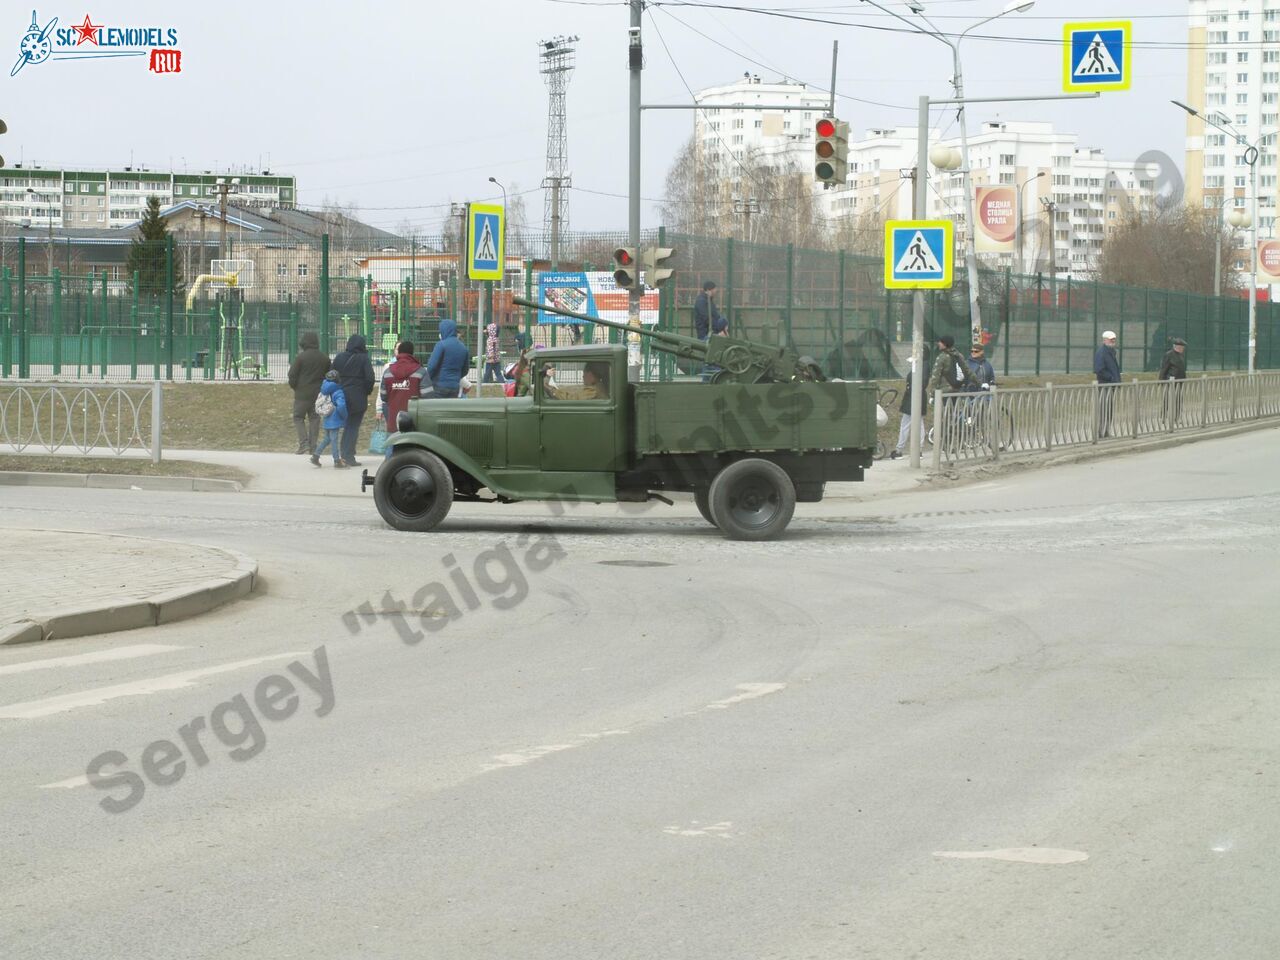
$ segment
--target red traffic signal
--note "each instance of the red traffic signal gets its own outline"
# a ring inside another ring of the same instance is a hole
[[[617,248],[614,252],[616,267],[614,274],[615,281],[619,287],[630,290],[639,284],[639,272],[636,265],[636,250],[632,248]]]
[[[836,131],[835,122],[829,118],[820,118],[816,124],[816,132],[818,137],[823,138],[829,138],[834,136]]]
[[[847,177],[848,124],[831,117],[822,117],[817,120],[815,126],[815,163],[814,170],[816,180],[824,184],[824,188],[843,184]]]

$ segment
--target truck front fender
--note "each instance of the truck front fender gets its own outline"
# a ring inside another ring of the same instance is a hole
[[[480,484],[496,494],[514,499],[520,499],[520,495],[495,481],[489,472],[460,448],[436,435],[416,431],[390,434],[386,442],[387,448],[408,447],[417,447],[428,450],[472,477]]]

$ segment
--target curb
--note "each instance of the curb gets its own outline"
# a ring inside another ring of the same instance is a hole
[[[186,587],[155,594],[141,599],[90,607],[66,609],[46,616],[36,615],[11,623],[0,625],[0,645],[56,640],[167,624],[199,615],[252,593],[258,583],[258,565],[255,560],[236,551],[214,547],[203,547],[235,559],[235,566],[227,576],[208,578]]]
[[[998,460],[964,461],[947,465],[938,473],[928,472],[926,481],[936,481],[978,479],[980,475],[995,475],[1009,469],[1030,469],[1063,466],[1126,455],[1171,448],[1204,440],[1225,438],[1266,429],[1280,428],[1280,420],[1273,418],[1180,434],[1151,438],[1120,445],[1106,443],[1068,448],[1062,453],[1031,452],[1006,456]]]
[[[207,478],[175,477],[152,477],[121,474],[89,474],[34,472],[0,471],[0,486],[45,486],[108,489],[131,489],[194,492],[241,492],[244,486],[238,481]]]

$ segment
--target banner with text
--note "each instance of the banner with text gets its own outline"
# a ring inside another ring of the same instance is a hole
[[[977,187],[976,192],[976,208],[977,230],[975,235],[976,249],[978,253],[1004,253],[1013,252],[1016,229],[1016,189],[1012,186],[996,186],[992,187]]]
[[[1257,262],[1258,284],[1263,286],[1280,284],[1280,240],[1272,239],[1266,239],[1258,241],[1257,252]]]

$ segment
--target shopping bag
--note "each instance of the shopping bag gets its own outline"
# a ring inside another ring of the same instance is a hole
[[[375,455],[383,455],[386,449],[387,433],[386,428],[380,425],[372,431],[369,452]]]

